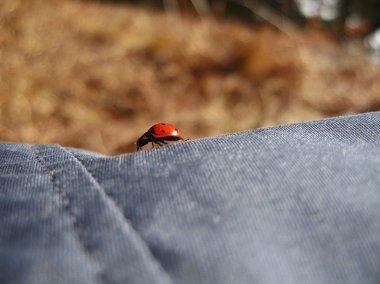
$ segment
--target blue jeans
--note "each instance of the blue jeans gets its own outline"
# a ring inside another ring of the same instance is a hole
[[[148,283],[345,283],[380,283],[380,112],[262,129],[180,143],[146,151],[112,157],[56,145],[29,145],[0,143],[0,283]]]

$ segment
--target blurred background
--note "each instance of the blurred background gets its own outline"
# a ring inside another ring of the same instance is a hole
[[[380,0],[287,0],[283,1],[227,0],[135,0],[128,1],[61,0],[0,0],[0,140],[27,143],[58,143],[65,146],[78,147],[111,155],[135,151],[134,142],[155,122],[167,122],[175,124],[185,136],[193,139],[261,127],[363,112],[380,110]]]

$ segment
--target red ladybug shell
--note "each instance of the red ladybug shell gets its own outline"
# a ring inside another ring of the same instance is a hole
[[[149,130],[152,136],[156,138],[175,137],[182,139],[182,135],[179,131],[174,125],[166,123],[160,123],[153,125]]]

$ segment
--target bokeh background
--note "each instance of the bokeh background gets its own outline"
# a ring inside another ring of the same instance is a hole
[[[155,122],[171,122],[191,139],[268,126],[340,115],[380,110],[380,33],[377,29],[380,22],[380,1],[311,0],[299,1],[156,0],[128,1],[32,0],[0,0],[0,140],[27,143],[55,143],[92,150],[111,155],[135,151],[135,140]]]

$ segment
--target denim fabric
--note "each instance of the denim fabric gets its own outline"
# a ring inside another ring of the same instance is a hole
[[[0,144],[0,283],[223,283],[380,283],[380,112],[288,125],[190,141],[151,150],[113,157],[108,157],[78,149],[64,148],[57,145],[26,145],[6,143]]]

